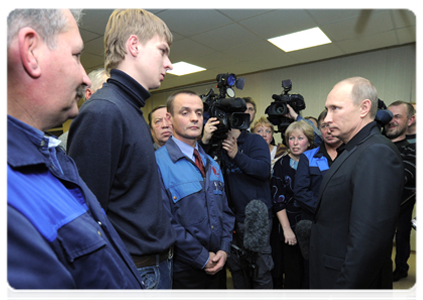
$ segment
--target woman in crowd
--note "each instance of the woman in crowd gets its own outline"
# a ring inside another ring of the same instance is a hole
[[[268,121],[266,117],[263,116],[255,122],[251,128],[252,133],[258,134],[264,138],[268,145],[271,156],[271,168],[273,169],[274,164],[287,150],[286,146],[281,143],[276,146],[274,144],[274,137],[273,139],[274,130],[273,125]]]
[[[285,132],[285,139],[288,144],[288,151],[275,163],[271,180],[271,184],[273,201],[273,206],[279,221],[281,228],[281,237],[283,244],[281,255],[284,263],[284,269],[285,277],[284,288],[289,289],[299,289],[303,287],[304,281],[304,262],[297,240],[295,232],[295,226],[301,218],[301,208],[294,198],[294,182],[299,159],[303,152],[312,148],[314,144],[314,135],[312,126],[306,121],[303,120],[291,123],[287,128]]]

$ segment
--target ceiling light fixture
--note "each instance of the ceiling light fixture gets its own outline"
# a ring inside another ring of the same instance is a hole
[[[286,52],[290,52],[303,49],[314,47],[326,44],[332,43],[331,41],[323,32],[319,27],[315,27],[310,29],[277,37],[269,39],[267,40],[276,46]]]
[[[207,69],[197,66],[181,61],[182,62],[174,63],[173,66],[173,70],[170,70],[166,72],[168,73],[179,76],[185,75],[189,74],[206,70]]]

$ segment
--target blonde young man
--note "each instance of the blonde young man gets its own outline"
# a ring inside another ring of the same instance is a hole
[[[142,9],[114,10],[110,17],[105,32],[105,68],[110,74],[108,81],[90,99],[82,105],[80,114],[71,124],[68,141],[68,152],[75,160],[81,175],[100,202],[103,208],[125,243],[134,261],[147,288],[171,288],[172,275],[171,270],[173,245],[175,241],[175,234],[160,198],[160,184],[149,127],[140,109],[150,96],[149,90],[158,88],[164,79],[167,70],[173,69],[168,56],[173,36],[164,22],[154,15]]]

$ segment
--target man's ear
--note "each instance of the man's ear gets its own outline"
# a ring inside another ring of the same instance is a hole
[[[370,113],[372,103],[371,102],[369,99],[366,99],[361,102],[360,109],[361,110],[360,115],[362,117],[364,117]]]
[[[87,101],[90,97],[91,97],[93,93],[91,89],[90,88],[86,88],[85,93],[85,97]]]
[[[127,43],[127,48],[129,53],[134,57],[138,56],[139,52],[139,47],[140,43],[138,38],[136,35],[132,35],[128,38]]]
[[[413,115],[407,122],[407,126],[409,127],[410,126],[415,122],[416,116],[417,115]]]
[[[39,65],[38,57],[37,56],[39,52],[39,48],[41,44],[41,37],[31,28],[27,27],[22,29],[21,29],[18,35],[19,43],[19,48],[21,60],[24,67],[27,72],[30,76],[34,78],[38,78],[41,74],[41,69]]]
[[[166,117],[165,117],[167,122],[171,124],[172,124],[172,117],[170,113],[168,112],[166,112]]]

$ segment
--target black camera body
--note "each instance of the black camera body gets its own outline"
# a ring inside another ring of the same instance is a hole
[[[249,126],[249,114],[245,113],[246,107],[245,99],[235,97],[235,91],[231,88],[235,85],[239,89],[243,89],[245,80],[242,78],[237,78],[235,74],[231,73],[226,73],[222,74],[218,74],[216,78],[217,83],[217,88],[219,88],[219,95],[215,94],[212,88],[206,95],[201,95],[204,106],[204,123],[211,117],[215,117],[220,121],[217,129],[213,134],[213,138],[222,139],[226,138],[226,133],[231,129],[247,129]]]
[[[274,93],[272,97],[275,101],[270,104],[266,109],[265,112],[268,116],[268,120],[274,125],[279,127],[277,132],[283,132],[289,124],[295,121],[284,116],[284,115],[290,112],[289,111],[287,105],[288,104],[298,113],[306,107],[304,99],[302,95],[295,93],[290,94],[288,93],[292,88],[292,84],[291,80],[287,79],[282,81],[283,93],[279,95],[275,94]]]

